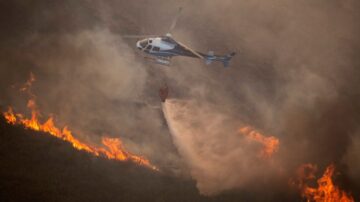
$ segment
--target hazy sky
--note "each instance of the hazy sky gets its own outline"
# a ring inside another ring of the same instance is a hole
[[[69,125],[81,139],[97,142],[100,136],[107,135],[121,138],[127,148],[134,153],[143,155],[167,172],[196,180],[200,193],[215,194],[227,190],[256,186],[253,182],[267,184],[280,179],[279,185],[288,180],[298,166],[304,163],[314,163],[323,168],[333,162],[340,166],[352,182],[360,184],[360,109],[359,24],[359,1],[311,0],[294,1],[286,0],[267,1],[261,0],[241,1],[237,0],[209,1],[172,0],[100,1],[87,0],[75,1],[26,1],[17,0],[1,2],[0,24],[2,28],[0,35],[0,106],[13,105],[15,109],[24,112],[26,99],[17,89],[33,71],[37,79],[32,87],[43,115],[54,114],[59,125]],[[171,67],[164,67],[145,60],[135,48],[136,40],[121,38],[127,34],[165,34],[179,6],[184,8],[173,34],[175,38],[197,50],[205,52],[212,50],[219,55],[237,51],[229,68],[223,68],[221,64],[205,65],[203,61],[190,58],[173,58]],[[280,142],[280,150],[269,160],[259,159],[256,155],[258,147],[247,143],[237,132],[243,125],[250,125],[266,134],[276,137]],[[170,87],[170,101],[161,107],[158,90],[165,82]],[[162,109],[168,113],[165,119]]]

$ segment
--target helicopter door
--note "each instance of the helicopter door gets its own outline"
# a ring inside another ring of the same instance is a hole
[[[155,52],[159,52],[160,50],[160,48],[155,46],[153,46],[152,51]]]
[[[149,45],[145,48],[150,51],[152,49],[152,45]]]

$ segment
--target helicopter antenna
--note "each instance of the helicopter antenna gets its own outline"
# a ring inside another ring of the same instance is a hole
[[[176,26],[177,22],[182,10],[182,6],[181,8],[180,6],[178,12],[173,21],[169,29],[167,34],[165,35],[170,36],[171,36],[172,31],[173,31]]]

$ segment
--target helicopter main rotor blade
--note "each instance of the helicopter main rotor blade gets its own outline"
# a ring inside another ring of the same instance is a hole
[[[160,35],[121,35],[122,38],[141,38],[156,37]]]
[[[199,58],[202,59],[204,59],[204,57],[194,50],[190,48],[184,44],[178,41],[175,41],[180,45],[184,47],[184,48],[188,50]]]
[[[173,21],[169,29],[168,33],[171,34],[175,27],[177,23],[179,17],[182,10],[182,6],[181,8],[180,6],[178,12]]]

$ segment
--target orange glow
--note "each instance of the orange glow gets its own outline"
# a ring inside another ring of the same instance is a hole
[[[248,126],[240,128],[240,133],[241,133],[251,140],[255,141],[263,145],[264,149],[260,152],[260,156],[264,158],[268,158],[270,157],[278,150],[279,146],[279,139],[276,138],[272,136],[267,137],[262,134],[258,132],[254,129]]]
[[[102,156],[110,159],[122,161],[126,161],[130,160],[138,164],[149,168],[154,170],[158,170],[155,166],[150,163],[147,159],[141,156],[138,156],[126,151],[122,144],[121,140],[117,138],[113,138],[105,137],[102,138],[102,145],[100,147],[85,143],[78,139],[74,137],[71,131],[66,126],[61,129],[56,126],[54,122],[53,117],[49,117],[44,123],[39,122],[40,113],[37,108],[34,96],[30,91],[31,84],[35,79],[32,73],[30,79],[20,91],[27,91],[33,98],[28,101],[27,106],[31,111],[31,118],[27,118],[22,114],[15,114],[10,106],[8,110],[9,111],[2,113],[8,123],[13,125],[16,124],[22,125],[26,128],[38,131],[44,132],[58,138],[70,143],[74,148],[88,152],[96,156]]]
[[[8,123],[14,125],[16,122],[17,121],[16,116],[15,116],[11,107],[9,107],[7,112],[4,112],[3,114]]]
[[[317,168],[315,165],[309,164],[305,164],[299,167],[297,174],[299,178],[298,181],[299,188],[301,188],[302,196],[307,199],[307,202],[355,202],[352,196],[344,191],[339,189],[339,187],[335,186],[332,180],[333,175],[336,167],[332,164],[327,167],[322,177],[317,180],[318,187],[316,188],[311,187],[306,184],[307,181],[316,179],[315,174]]]
[[[44,123],[41,123],[38,118],[40,113],[36,109],[36,105],[34,100],[29,100],[28,106],[31,110],[31,118],[29,119],[25,118],[25,116],[21,114],[14,114],[12,109],[13,108],[9,107],[8,111],[3,113],[6,120],[9,124],[21,124],[27,128],[32,130],[44,132],[68,142],[72,144],[73,147],[79,150],[83,150],[90,153],[94,154],[96,156],[103,156],[107,158],[121,161],[125,161],[130,160],[138,164],[145,166],[154,170],[159,170],[151,164],[148,160],[143,157],[134,155],[129,152],[125,151],[125,150],[119,138],[113,138],[103,137],[102,140],[103,147],[98,147],[85,143],[74,137],[71,131],[66,125],[63,129],[59,129],[55,124],[52,117],[48,118]]]

